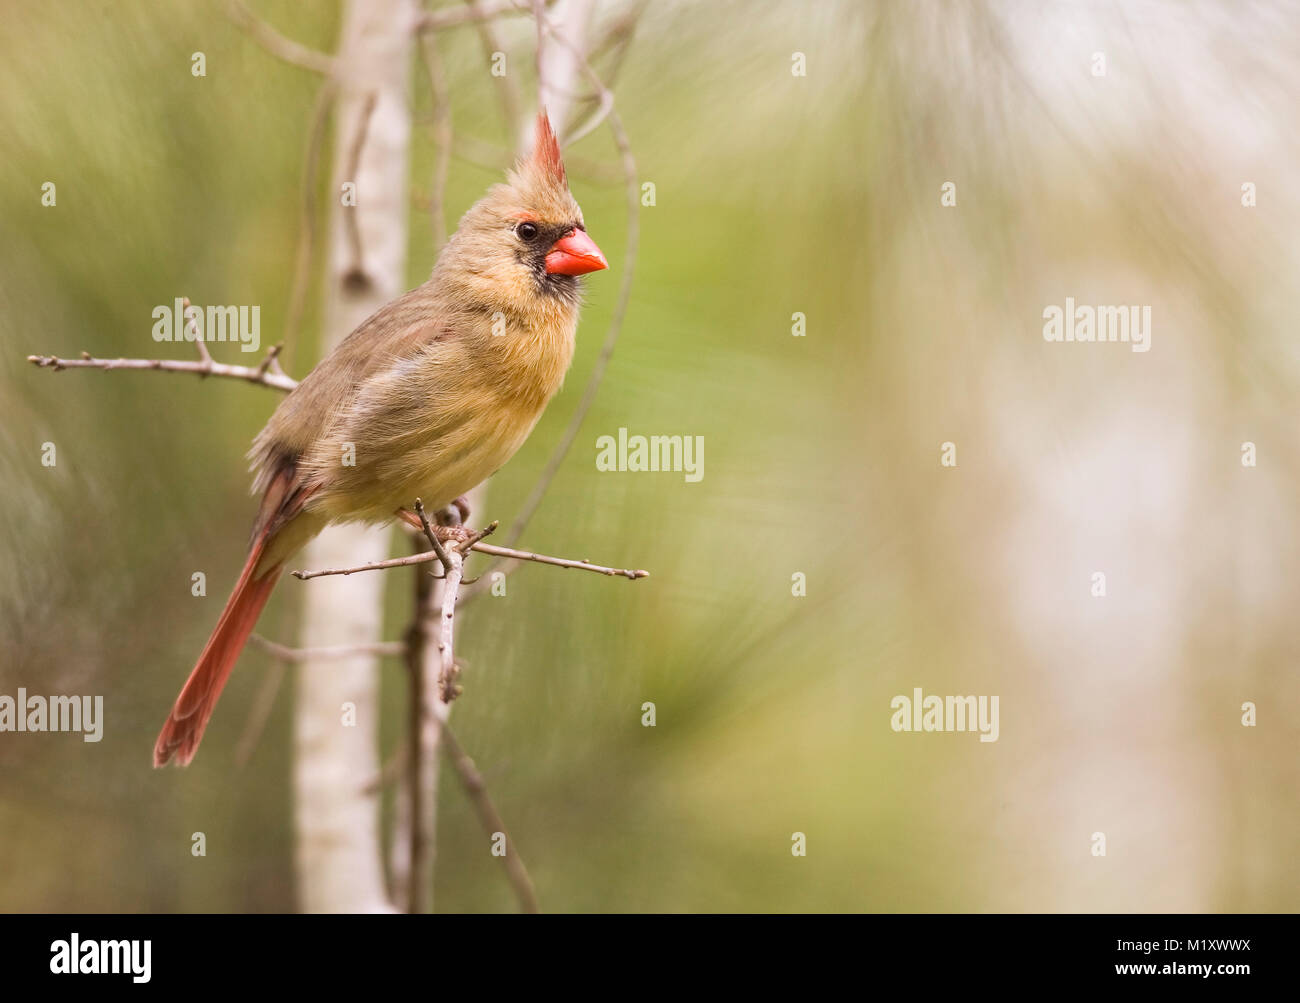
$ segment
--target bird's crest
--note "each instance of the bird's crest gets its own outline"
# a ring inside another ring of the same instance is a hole
[[[536,124],[534,146],[531,161],[532,168],[543,177],[559,187],[567,188],[567,179],[558,140],[552,128],[545,110],[538,113]]]

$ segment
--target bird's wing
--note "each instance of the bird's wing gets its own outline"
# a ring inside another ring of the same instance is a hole
[[[256,491],[263,492],[322,441],[331,438],[338,426],[352,414],[364,387],[378,374],[421,357],[427,345],[446,335],[447,325],[424,287],[418,287],[372,314],[311,371],[284,400],[254,442],[250,457],[257,472]]]

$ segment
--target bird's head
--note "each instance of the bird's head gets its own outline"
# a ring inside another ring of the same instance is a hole
[[[438,263],[435,276],[441,273],[461,291],[488,306],[525,312],[542,308],[576,308],[580,297],[578,276],[609,267],[601,251],[586,231],[581,210],[569,190],[559,144],[544,111],[537,118],[533,151],[508,172],[506,183],[496,185],[466,213]]]

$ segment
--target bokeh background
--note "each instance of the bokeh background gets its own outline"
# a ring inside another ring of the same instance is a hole
[[[524,542],[534,549],[652,570],[637,584],[528,566],[465,612],[459,649],[467,664],[455,731],[481,769],[549,911],[1197,911],[1288,911],[1300,907],[1297,631],[1300,579],[1297,290],[1300,18],[1291,4],[744,3],[649,4],[614,83],[642,180],[655,182],[627,326],[593,412]],[[265,343],[284,325],[298,230],[303,153],[317,80],[254,46],[215,2],[7,2],[0,55],[0,693],[103,693],[105,738],[0,733],[0,910],[279,911],[295,909],[290,769],[292,687],[283,690],[251,763],[238,769],[233,752],[270,657],[246,651],[192,769],[152,772],[151,743],[237,572],[252,513],[243,452],[279,399],[266,389],[172,374],[36,371],[28,353],[190,357],[150,339],[152,306],[186,294],[199,303],[260,303]],[[574,372],[526,447],[490,484],[488,519],[515,515],[575,406],[614,304],[624,256],[625,201],[608,133],[597,131],[570,150],[573,187],[613,269],[591,280]],[[465,795],[446,773],[440,793],[435,904],[439,911],[509,911],[514,900]],[[443,37],[457,132],[503,148],[512,144],[476,32],[463,28]],[[1152,306],[1152,351],[1043,341],[1042,308],[1075,301]],[[705,477],[597,472],[594,439],[618,430],[705,437]],[[891,697],[927,693],[1000,695],[1001,738],[891,732]],[[427,88],[417,68],[409,285],[432,267],[425,194],[435,155]],[[328,52],[340,28],[336,3],[257,0],[255,10],[287,35]],[[499,166],[456,157],[447,188],[450,221],[499,178]],[[291,644],[304,588],[286,580],[259,629]],[[400,738],[405,670],[384,662],[385,750]],[[530,24],[502,22],[525,97],[533,95]],[[300,377],[315,357],[318,286],[287,368]],[[406,576],[390,592],[391,637],[401,630],[408,603]],[[208,597],[189,594],[194,570],[208,573]],[[190,856],[193,831],[207,832],[208,856]],[[190,76],[191,52],[206,52],[207,77]],[[58,207],[40,206],[44,181],[57,182]],[[641,727],[642,702],[657,704],[657,727]],[[944,441],[957,444],[957,467],[939,465]],[[40,465],[45,441],[58,445],[58,467]],[[1241,466],[1242,442],[1256,443],[1258,466]],[[1242,727],[1242,702],[1257,704],[1258,726]],[[957,184],[957,206],[939,205],[943,182]],[[791,856],[792,833],[807,834],[807,857]],[[807,336],[791,337],[792,313],[807,314]],[[1107,573],[1107,597],[1090,594],[1096,570]],[[1106,833],[1107,857],[1091,855],[1092,833]],[[1256,184],[1258,205],[1242,207],[1242,183]]]

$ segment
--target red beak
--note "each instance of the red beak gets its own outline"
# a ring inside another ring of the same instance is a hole
[[[608,268],[608,263],[599,248],[586,232],[576,228],[555,243],[545,259],[545,271],[550,274],[579,275]]]

